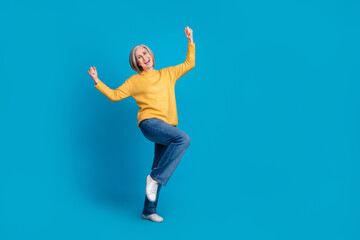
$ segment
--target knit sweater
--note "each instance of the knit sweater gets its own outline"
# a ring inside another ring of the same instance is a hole
[[[165,68],[160,70],[144,71],[138,74],[136,74],[127,79],[121,86],[114,90],[113,90],[106,86],[103,82],[99,80],[95,87],[102,93],[112,102],[119,101],[128,97],[131,96],[135,99],[140,110],[139,111],[137,116],[138,126],[143,119],[156,118],[164,121],[169,124],[176,126],[178,125],[178,120],[175,95],[175,82],[195,66],[195,44],[188,44],[187,56],[185,62],[176,66]]]

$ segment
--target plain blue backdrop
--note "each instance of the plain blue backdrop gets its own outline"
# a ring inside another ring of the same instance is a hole
[[[360,163],[360,69],[360,2],[355,0],[335,1],[256,0],[252,1],[127,1],[34,1],[3,2],[0,11],[1,30],[0,47],[0,130],[0,239],[147,239],[198,239],[214,238],[231,239],[360,239]],[[186,59],[187,41],[183,31],[185,26],[193,28],[196,47],[196,67],[177,82],[176,93],[180,128],[191,136],[192,143],[160,197],[158,212],[166,220],[160,225],[141,219],[146,179],[152,164],[153,144],[145,139],[137,125],[136,116],[138,109],[134,99],[128,98],[120,102],[112,103],[96,89],[87,72],[90,66],[96,66],[101,80],[114,90],[135,72],[129,67],[128,58],[132,46],[142,43],[148,45],[156,55],[156,69],[177,65]]]

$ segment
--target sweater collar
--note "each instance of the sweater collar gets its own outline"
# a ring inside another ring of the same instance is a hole
[[[140,73],[139,74],[143,76],[149,76],[154,74],[158,72],[158,71],[154,69],[150,71],[143,71]]]

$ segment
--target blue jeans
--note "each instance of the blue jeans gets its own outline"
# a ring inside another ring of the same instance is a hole
[[[165,186],[179,163],[183,155],[190,144],[190,138],[187,134],[176,127],[156,118],[152,118],[150,119],[146,119],[140,122],[139,126],[142,132],[147,139],[155,143],[155,151],[152,169],[150,176],[160,184],[158,190],[157,197],[155,202],[150,202],[145,195],[145,201],[143,214],[148,215],[156,212],[156,208],[161,187],[161,184]]]

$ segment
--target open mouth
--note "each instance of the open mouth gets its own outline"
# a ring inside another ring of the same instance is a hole
[[[150,61],[150,59],[146,61],[145,64],[148,64]]]

